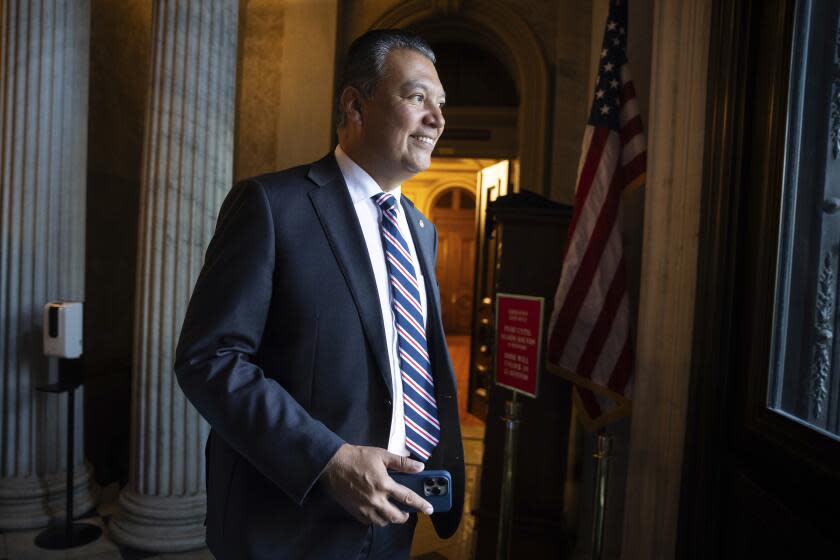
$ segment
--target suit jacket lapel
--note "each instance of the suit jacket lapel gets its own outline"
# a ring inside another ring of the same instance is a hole
[[[334,156],[330,154],[312,165],[307,176],[320,187],[311,191],[309,195],[336,258],[349,287],[362,322],[366,338],[372,349],[379,370],[386,387],[393,399],[393,390],[382,316],[375,279],[361,228],[346,185]]]

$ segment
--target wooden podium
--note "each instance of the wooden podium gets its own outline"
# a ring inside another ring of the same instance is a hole
[[[469,402],[471,411],[485,417],[486,423],[479,506],[475,512],[478,530],[476,559],[495,559],[499,516],[505,429],[501,419],[510,390],[493,385],[494,306],[498,292],[545,297],[543,348],[555,292],[559,279],[564,246],[572,208],[524,191],[500,197],[487,205],[487,218],[476,280],[477,302],[472,337]],[[571,405],[571,384],[542,370],[537,400],[524,398],[517,451],[511,548],[511,558],[560,558],[567,538],[562,516]]]

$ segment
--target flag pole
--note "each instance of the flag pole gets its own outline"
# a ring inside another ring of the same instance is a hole
[[[612,457],[613,437],[602,427],[598,433],[597,452],[593,454],[597,464],[593,524],[591,546],[592,552],[591,556],[592,560],[601,560],[603,552],[604,523],[607,497],[608,493],[609,463]]]
[[[516,451],[522,402],[517,402],[517,391],[512,391],[512,399],[505,402],[505,414],[502,418],[505,428],[505,439],[503,473],[499,518],[499,524],[497,536],[496,560],[508,560],[510,556],[511,533],[513,513],[513,503],[514,483],[516,464]]]

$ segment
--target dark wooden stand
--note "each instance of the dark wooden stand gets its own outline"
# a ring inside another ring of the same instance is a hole
[[[541,371],[538,397],[523,408],[519,432],[511,542],[512,558],[560,558],[567,541],[566,527],[562,517],[571,406],[571,385],[557,376]],[[484,256],[484,277],[477,279],[477,288],[484,291],[480,297],[495,303],[495,293],[502,292],[545,297],[543,348],[560,272],[566,233],[572,211],[571,207],[555,203],[532,193],[523,192],[502,197],[488,205],[487,233],[488,241],[485,245],[493,254]],[[481,353],[492,349],[493,324],[480,324],[481,318],[493,317],[494,313],[479,314],[473,341],[473,356],[479,358],[471,363],[472,376],[487,375],[487,379],[471,379],[471,389],[485,389],[487,396],[486,426],[479,507],[476,513],[478,531],[476,559],[496,558],[505,432],[503,421],[505,402],[511,398],[510,390],[492,385],[492,361]],[[477,371],[476,365],[490,365],[490,371]]]

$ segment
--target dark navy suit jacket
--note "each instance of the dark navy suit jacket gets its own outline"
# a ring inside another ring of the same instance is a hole
[[[382,318],[372,267],[350,195],[333,154],[315,163],[250,179],[235,186],[225,200],[186,314],[176,354],[175,370],[181,388],[212,428],[207,443],[207,544],[218,558],[354,558],[368,530],[327,495],[318,478],[342,442],[388,448],[393,391]],[[453,478],[453,509],[432,515],[439,536],[451,536],[457,528],[463,508],[464,470],[454,375],[444,336],[435,270],[437,239],[435,230],[406,197],[401,198],[427,285],[427,337],[442,428],[441,439],[426,467],[449,469]]]

